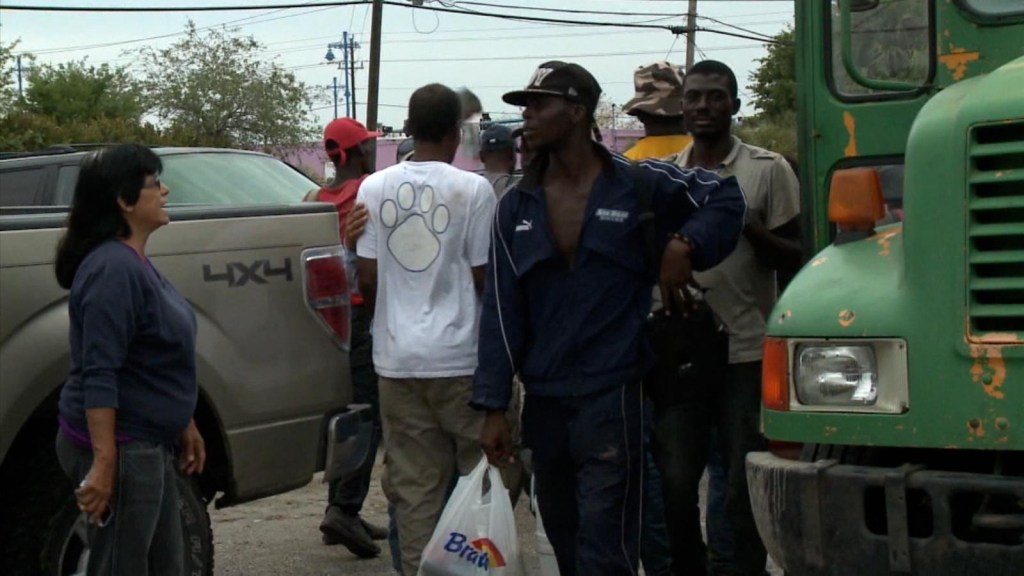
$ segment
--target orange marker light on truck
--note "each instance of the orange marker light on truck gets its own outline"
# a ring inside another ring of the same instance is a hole
[[[767,337],[765,341],[762,368],[762,395],[764,407],[769,410],[788,411],[790,403],[790,388],[788,342],[784,339]]]
[[[835,223],[840,231],[868,231],[873,229],[876,222],[885,216],[885,206],[880,177],[877,170],[868,168],[839,169],[832,174],[829,196],[828,213],[829,221]]]

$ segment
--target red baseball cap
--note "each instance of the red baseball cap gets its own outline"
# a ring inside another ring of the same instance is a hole
[[[339,118],[329,122],[324,131],[324,146],[330,156],[337,156],[343,151],[355,147],[367,140],[379,137],[382,133],[368,131],[363,124],[352,118]]]

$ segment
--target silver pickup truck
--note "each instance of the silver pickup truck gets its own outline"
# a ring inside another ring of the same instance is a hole
[[[261,153],[214,149],[157,149],[165,165],[161,178],[169,186],[171,225],[153,235],[147,248],[152,262],[194,306],[199,326],[197,349],[200,396],[196,419],[210,453],[205,473],[197,479],[182,479],[182,506],[189,575],[212,575],[213,550],[207,503],[228,506],[304,486],[324,465],[329,419],[335,435],[366,433],[365,410],[347,406],[353,396],[348,375],[349,310],[347,281],[339,244],[338,217],[332,205],[299,202],[316,184],[287,164]],[[70,482],[60,471],[54,453],[58,394],[69,367],[67,293],[56,284],[52,262],[83,153],[59,151],[48,154],[0,159],[0,575],[19,576],[85,574],[84,526],[75,507]]]

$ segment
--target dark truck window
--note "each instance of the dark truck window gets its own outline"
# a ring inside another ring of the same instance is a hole
[[[211,153],[171,154],[162,155],[163,167],[161,178],[170,189],[169,204],[221,204],[234,205],[291,203],[300,202],[309,191],[318,187],[316,183],[281,161],[271,157],[242,153]]]
[[[0,206],[6,207],[27,206],[32,206],[36,204],[35,200],[42,183],[45,173],[43,168],[21,169],[0,173]]]

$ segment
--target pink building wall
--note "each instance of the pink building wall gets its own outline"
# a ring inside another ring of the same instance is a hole
[[[305,147],[283,152],[280,156],[286,161],[301,169],[311,176],[316,175],[323,178],[328,161],[326,154],[318,141]],[[622,152],[629,148],[636,140],[643,136],[643,129],[602,130],[603,142],[612,150]],[[394,164],[396,160],[396,151],[399,144],[405,137],[399,138],[382,138],[377,140],[377,152],[376,165],[377,169],[385,168]],[[469,157],[460,149],[453,164],[458,167],[467,170],[477,170],[483,168],[477,158]]]

